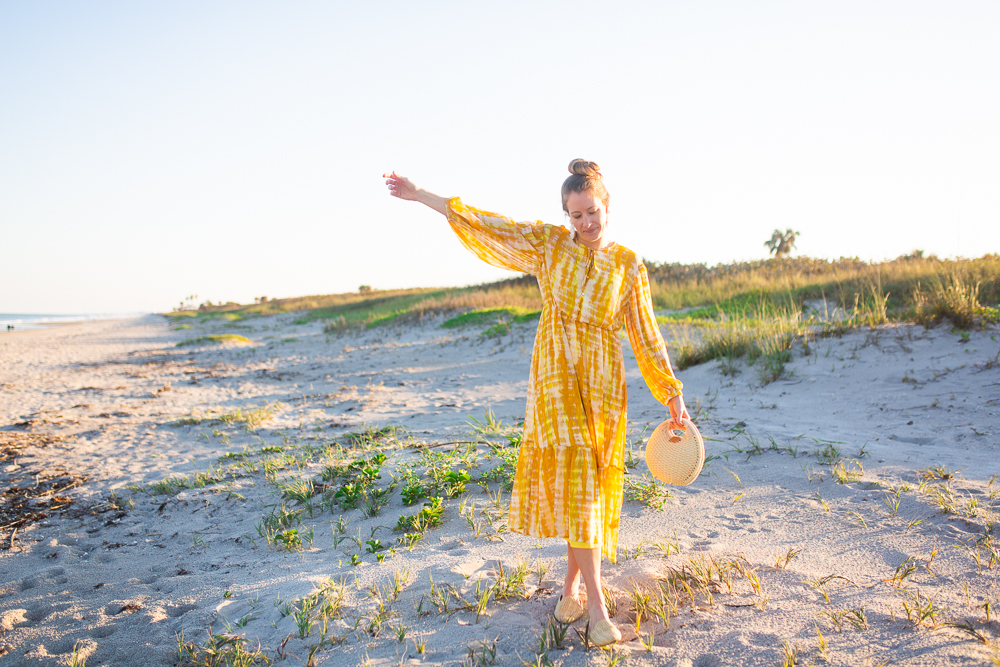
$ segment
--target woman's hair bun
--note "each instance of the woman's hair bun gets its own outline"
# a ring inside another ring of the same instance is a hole
[[[573,159],[569,165],[568,169],[571,174],[594,178],[601,178],[600,167],[596,162],[589,161],[582,159]]]
[[[592,192],[603,201],[606,208],[609,204],[610,198],[602,178],[599,165],[594,162],[581,159],[573,159],[569,165],[569,171],[571,175],[567,177],[563,183],[561,190],[563,208],[568,214],[567,203],[569,195],[574,192],[582,192],[587,191]]]

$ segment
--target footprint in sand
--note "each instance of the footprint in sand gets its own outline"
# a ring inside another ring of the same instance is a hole
[[[25,616],[31,623],[38,623],[54,613],[65,609],[69,607],[69,604],[63,604],[59,605],[44,605],[28,611]]]
[[[93,638],[98,639],[103,639],[113,635],[116,629],[114,625],[109,624],[94,628],[89,631],[89,635]]]
[[[166,608],[166,613],[173,618],[177,618],[185,614],[198,608],[197,605],[191,604],[181,604],[183,605],[170,606]]]
[[[722,663],[718,657],[714,655],[708,654],[700,656],[693,661],[692,667],[722,667]]]

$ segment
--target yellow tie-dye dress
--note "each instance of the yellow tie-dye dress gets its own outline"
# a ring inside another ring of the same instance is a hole
[[[560,537],[575,543],[601,547],[603,555],[615,561],[624,477],[624,446],[626,431],[626,388],[620,331],[625,326],[643,376],[657,400],[664,403],[681,392],[682,385],[674,376],[653,311],[646,269],[633,252],[616,244],[597,252],[575,242],[569,230],[556,225],[516,223],[500,215],[465,206],[458,197],[447,201],[447,219],[464,246],[491,265],[536,275],[544,304],[533,349],[523,436],[511,500],[509,524],[513,531],[536,537]]]

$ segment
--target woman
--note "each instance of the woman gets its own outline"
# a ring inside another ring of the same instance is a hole
[[[574,229],[539,223],[516,223],[502,216],[465,206],[458,197],[446,199],[421,189],[395,172],[386,175],[390,194],[403,200],[418,201],[445,215],[464,246],[491,265],[536,275],[544,303],[532,355],[523,437],[511,499],[509,526],[513,531],[536,537],[560,537],[567,540],[567,575],[554,613],[559,622],[570,623],[584,615],[578,596],[581,573],[587,590],[588,631],[591,643],[601,646],[619,641],[621,634],[608,617],[601,585],[601,555],[615,561],[624,476],[624,444],[626,432],[626,387],[619,331],[624,324],[643,375],[656,398],[668,406],[672,427],[681,429],[680,419],[689,418],[681,394],[682,383],[675,379],[653,311],[646,270],[633,252],[607,239],[609,197],[597,164],[580,159],[570,162],[570,174],[562,186],[562,203]]]

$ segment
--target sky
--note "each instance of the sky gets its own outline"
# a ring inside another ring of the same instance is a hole
[[[191,294],[214,303],[352,291],[364,283],[379,289],[473,284],[513,275],[482,263],[460,246],[443,217],[418,204],[389,198],[381,174],[394,169],[430,191],[521,220],[566,224],[558,192],[571,158],[598,161],[611,195],[609,234],[651,262],[714,263],[765,258],[773,229],[800,231],[796,253],[825,258],[849,256],[876,261],[920,249],[946,257],[1000,253],[1000,2],[989,1],[649,2],[214,2],[0,2],[0,313],[164,312]]]

